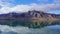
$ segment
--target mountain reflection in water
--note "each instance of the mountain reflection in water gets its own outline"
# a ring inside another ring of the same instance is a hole
[[[0,34],[60,34],[60,22],[59,21],[51,22],[53,23],[43,22],[37,22],[39,23],[36,22],[34,23],[30,21],[31,22],[27,21],[13,21],[7,20],[9,21],[0,21]]]
[[[46,26],[55,25],[60,25],[60,21],[54,21],[50,22],[42,21],[38,22],[28,21],[23,21],[11,20],[3,20],[5,21],[0,21],[0,24],[3,25],[15,26],[22,26],[30,28],[42,28]]]
[[[48,26],[41,29],[36,28],[38,29],[34,29],[26,27],[18,26],[14,27],[6,25],[0,25],[0,34],[60,34],[60,29],[57,29],[60,28],[60,25],[55,26],[57,25],[53,26]],[[58,28],[56,28],[56,27],[57,27]]]

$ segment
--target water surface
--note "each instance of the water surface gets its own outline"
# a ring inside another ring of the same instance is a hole
[[[60,34],[60,25],[48,26],[40,29],[38,28],[34,29],[26,27],[21,26],[11,27],[13,26],[4,25],[0,25],[0,34]]]
[[[51,24],[49,24],[46,22],[47,23],[44,22],[38,23],[26,22],[22,21],[24,22],[19,21],[21,22],[17,21],[3,21],[5,22],[0,22],[0,34],[60,34],[60,27],[59,23],[55,22]]]

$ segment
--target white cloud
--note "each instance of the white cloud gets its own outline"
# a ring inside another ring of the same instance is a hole
[[[14,11],[20,11],[25,12],[31,9],[32,7],[28,5],[16,5],[16,6],[11,8],[13,12]]]
[[[14,0],[0,0],[0,6],[2,6],[2,8],[0,10],[0,14],[4,13],[15,12],[21,12],[19,13],[24,12],[26,12],[30,10],[38,10],[45,11],[56,10],[60,10],[60,4],[45,4],[39,5],[35,3],[33,3],[29,5],[17,5],[13,7],[9,7],[13,5],[12,2],[13,4]],[[38,0],[40,1],[44,1],[45,2],[49,0]],[[58,0],[56,0],[56,1],[57,1]]]
[[[0,14],[3,13],[7,13],[11,12],[11,8],[7,7],[4,7],[0,9]]]
[[[16,12],[21,12],[19,13],[23,12],[26,12],[30,10],[38,10],[45,11],[56,10],[60,10],[60,4],[48,4],[42,5],[33,4],[29,5],[17,5],[13,7],[4,7],[0,9],[0,14],[3,13]]]

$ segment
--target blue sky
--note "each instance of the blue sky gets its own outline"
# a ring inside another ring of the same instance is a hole
[[[56,2],[53,1],[53,0],[14,0],[14,2],[11,2],[15,4],[32,4],[32,3],[36,3],[36,4],[52,4],[52,3],[56,3]],[[58,3],[58,2],[57,3]]]
[[[16,5],[19,4],[30,4],[34,3],[39,4],[48,4],[57,3],[52,0],[11,0],[13,1],[6,0],[8,1],[4,0],[2,1],[7,2],[9,2]]]
[[[0,0],[0,14],[5,13],[14,12],[12,11],[17,12],[25,12],[29,10],[33,10],[31,9],[35,10],[33,9],[38,10],[39,10],[47,12],[52,13],[60,14],[60,7],[59,9],[60,5],[60,0]]]
[[[46,4],[50,3],[49,4],[53,2],[54,1],[49,0],[48,2],[37,0],[17,0],[13,3],[18,4],[30,4],[34,3],[38,4],[42,4],[42,3]]]

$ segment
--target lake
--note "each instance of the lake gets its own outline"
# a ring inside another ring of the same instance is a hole
[[[40,29],[38,28],[34,29],[26,27],[21,26],[11,27],[13,26],[4,25],[0,25],[0,34],[60,34],[60,25],[58,25],[48,26]]]
[[[54,25],[45,23],[41,22],[43,23],[38,23],[26,22],[22,21],[24,22],[19,21],[21,22],[15,21],[3,21],[5,22],[0,22],[0,34],[60,34],[60,27],[59,23],[57,24],[55,23],[53,24]]]

